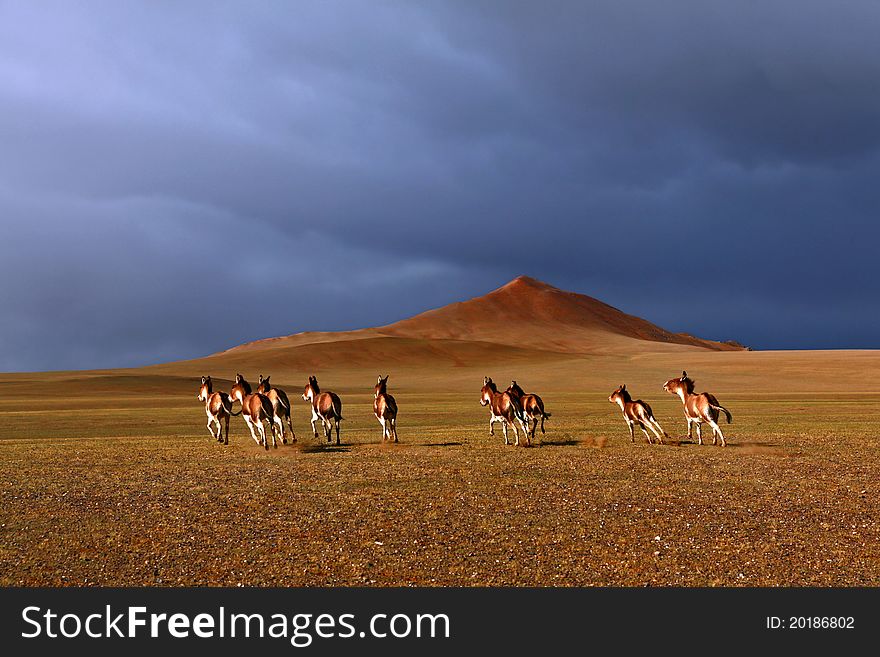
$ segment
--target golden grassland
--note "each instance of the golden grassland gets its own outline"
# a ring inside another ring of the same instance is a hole
[[[880,586],[880,504],[877,497],[880,456],[880,352],[643,352],[636,356],[569,356],[470,344],[460,359],[439,351],[435,361],[376,367],[342,357],[315,371],[275,353],[246,351],[136,370],[0,375],[0,585],[683,585]],[[196,400],[198,376],[210,373],[227,392],[236,370],[255,382],[261,372],[290,394],[299,442],[266,452],[253,443],[241,418],[232,418],[230,446],[217,445],[206,432],[203,405]],[[477,403],[483,375],[490,375],[504,388],[515,377],[528,392],[540,392],[552,416],[534,448],[504,447],[500,430],[488,437],[488,412]],[[724,426],[731,445],[725,449],[686,442],[680,402],[662,391],[661,384],[684,369],[732,411],[735,423]],[[611,389],[624,381],[635,396],[647,400],[674,441],[665,447],[633,443],[617,408],[606,401]],[[343,446],[312,438],[301,392],[308,374],[344,399]],[[382,444],[379,426],[371,412],[372,384],[390,370],[389,390],[398,399],[400,444]]]

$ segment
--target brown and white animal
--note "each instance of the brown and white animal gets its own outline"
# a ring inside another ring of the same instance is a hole
[[[328,442],[330,442],[332,426],[335,425],[336,437],[336,445],[340,444],[340,427],[339,422],[344,419],[342,415],[342,404],[340,398],[333,391],[321,392],[315,376],[310,376],[303,393],[303,400],[310,402],[312,409],[311,424],[315,438],[319,437],[314,422],[320,420]]]
[[[507,392],[499,393],[495,384],[489,377],[485,377],[481,391],[480,402],[481,406],[489,406],[491,412],[489,435],[494,435],[494,422],[501,422],[506,446],[509,444],[507,427],[511,426],[515,434],[515,446],[520,444],[517,423],[521,426],[529,444],[531,443],[523,411],[519,401],[515,396]]]
[[[255,442],[269,450],[265,422],[271,431],[273,447],[277,447],[275,428],[273,421],[273,410],[271,400],[264,395],[252,392],[251,386],[241,374],[236,374],[235,382],[231,390],[230,396],[233,401],[238,401],[241,405],[241,412]]]
[[[725,414],[728,423],[732,422],[732,415],[726,408],[720,405],[716,397],[709,393],[694,393],[694,381],[688,377],[686,372],[682,372],[682,377],[668,380],[663,387],[667,392],[679,396],[684,406],[684,412],[688,425],[688,438],[692,438],[692,426],[696,425],[698,443],[702,445],[701,425],[705,422],[709,424],[713,431],[713,445],[717,445],[717,440],[720,436],[722,447],[726,446],[726,441],[718,422],[721,411]]]
[[[621,409],[631,435],[631,442],[635,442],[634,435],[634,428],[637,424],[645,435],[649,444],[654,442],[647,430],[648,428],[655,435],[659,443],[663,445],[663,437],[669,437],[654,417],[652,410],[648,404],[641,400],[633,400],[624,383],[617,387],[608,398],[609,402],[617,404]]]
[[[197,398],[205,403],[205,409],[208,420],[207,427],[212,436],[219,442],[228,443],[229,422],[231,416],[239,415],[241,411],[232,413],[232,399],[224,392],[213,392],[212,380],[210,376],[202,376],[200,388]],[[225,420],[225,439],[221,437],[221,420]],[[216,436],[213,428],[216,423]]]
[[[270,385],[269,376],[264,377],[260,373],[257,392],[268,397],[272,403],[273,409],[273,422],[278,428],[282,439],[282,443],[287,444],[284,424],[285,420],[292,438],[292,443],[297,441],[295,433],[292,427],[291,416],[291,407],[288,397],[284,391]]]
[[[531,432],[531,438],[535,437],[536,432],[539,420],[542,434],[546,433],[544,427],[544,419],[551,417],[550,413],[545,412],[544,404],[540,396],[536,394],[526,394],[514,379],[506,392],[516,397],[519,401],[522,407],[524,416]]]
[[[398,408],[394,397],[387,393],[387,382],[390,375],[386,375],[384,378],[380,375],[374,388],[374,402],[373,406],[375,415],[382,427],[383,433],[382,441],[389,440],[393,437],[395,443],[399,442],[398,439],[396,423],[397,418]]]

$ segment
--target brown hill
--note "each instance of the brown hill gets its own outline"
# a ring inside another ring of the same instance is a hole
[[[565,291],[525,276],[521,276],[484,296],[438,308],[386,326],[337,333],[311,332],[261,340],[238,346],[208,358],[229,363],[249,363],[258,357],[271,357],[274,365],[315,368],[332,363],[371,365],[375,363],[437,365],[442,363],[460,365],[478,360],[488,361],[535,357],[550,358],[576,354],[633,354],[690,350],[740,350],[735,346],[670,332],[645,320],[625,313],[592,297]]]
[[[693,346],[718,350],[732,349],[730,345],[704,340],[687,335],[672,333],[645,320],[625,313],[592,297],[565,291],[527,276],[521,276],[484,296],[432,310],[378,329],[384,335],[432,339],[477,340],[568,353],[589,353],[607,346],[609,341],[618,342],[617,338]]]

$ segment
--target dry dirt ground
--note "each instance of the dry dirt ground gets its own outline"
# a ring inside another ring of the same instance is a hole
[[[0,585],[385,585],[880,586],[880,506],[878,490],[880,384],[874,382],[880,359],[877,352],[769,353],[737,352],[570,358],[540,363],[487,361],[482,367],[402,367],[391,372],[390,389],[400,403],[400,445],[383,445],[369,404],[377,370],[330,368],[317,372],[323,386],[340,392],[344,403],[343,446],[328,446],[311,436],[301,390],[308,373],[262,364],[243,371],[252,380],[262,371],[291,395],[299,443],[266,452],[252,442],[241,418],[233,418],[230,445],[216,444],[207,433],[203,406],[196,399],[198,374],[214,374],[225,390],[241,362],[200,361],[129,371],[0,375]],[[552,417],[533,448],[504,447],[500,432],[488,437],[488,412],[477,403],[484,373],[505,384],[514,376],[527,390],[542,393]],[[733,413],[727,449],[686,442],[680,403],[661,390],[662,382],[684,369],[691,371],[699,390],[712,390]],[[653,405],[656,416],[675,440],[665,447],[631,442],[618,410],[605,399],[622,382]]]

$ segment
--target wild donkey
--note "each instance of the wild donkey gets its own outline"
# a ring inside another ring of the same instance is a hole
[[[387,382],[390,375],[386,375],[383,379],[380,375],[374,388],[374,402],[373,406],[375,415],[382,427],[383,432],[382,441],[389,440],[393,437],[395,443],[399,442],[398,439],[396,423],[398,409],[394,397],[387,393]]]
[[[732,415],[726,408],[720,405],[716,397],[709,393],[694,393],[694,381],[688,377],[686,372],[683,372],[681,377],[669,380],[663,386],[664,390],[679,397],[683,403],[685,416],[688,424],[688,438],[692,438],[692,425],[696,425],[698,443],[702,446],[701,424],[706,421],[713,429],[713,445],[717,445],[717,438],[720,437],[722,447],[726,446],[726,441],[718,423],[719,411],[725,413],[728,424],[732,422]]]
[[[273,422],[278,428],[282,439],[282,443],[286,444],[287,440],[285,434],[284,421],[286,420],[293,442],[297,441],[295,433],[292,427],[291,416],[291,407],[288,397],[284,391],[279,388],[272,387],[269,382],[270,376],[264,378],[261,373],[259,377],[258,392],[268,397],[272,403],[273,409]]]
[[[312,409],[311,424],[315,438],[319,437],[314,422],[320,420],[328,442],[330,442],[332,425],[335,425],[336,437],[336,444],[340,445],[340,427],[339,422],[344,419],[341,414],[342,410],[342,404],[340,398],[335,393],[328,391],[322,393],[315,376],[310,376],[302,396],[304,400],[310,402]]]
[[[490,428],[489,435],[494,435],[494,422],[501,422],[506,446],[509,444],[507,428],[509,424],[513,428],[515,435],[515,445],[520,446],[519,434],[516,424],[519,423],[529,444],[531,443],[523,411],[519,401],[515,396],[507,392],[499,393],[495,384],[489,377],[484,377],[484,383],[481,390],[480,405],[489,407],[491,412],[490,419]]]
[[[277,448],[277,444],[274,424],[272,420],[273,414],[272,402],[266,396],[259,393],[253,393],[250,385],[241,374],[236,374],[235,381],[230,394],[233,401],[238,401],[241,405],[241,412],[251,433],[253,439],[267,450],[269,449],[264,422],[267,422],[272,432],[272,446]],[[259,433],[259,438],[254,430],[255,425]]]
[[[224,392],[213,392],[211,376],[202,376],[199,394],[197,398],[205,403],[205,409],[208,420],[207,427],[212,436],[218,441],[228,445],[228,437],[230,417],[239,415],[241,411],[232,413],[232,399]],[[221,420],[225,420],[225,439],[221,437]],[[217,432],[215,436],[213,425],[216,424]]]
[[[651,429],[660,444],[663,444],[663,436],[669,437],[656,420],[650,407],[647,403],[641,400],[634,400],[626,389],[626,385],[622,384],[612,392],[608,399],[609,402],[617,404],[621,409],[631,435],[631,442],[635,442],[634,435],[634,427],[638,424],[645,435],[649,444],[653,444],[653,440],[647,431],[646,427]]]
[[[546,433],[544,427],[544,420],[552,415],[545,412],[543,400],[536,394],[526,394],[514,379],[506,392],[516,397],[519,401],[522,407],[524,416],[531,431],[531,438],[535,437],[539,419],[541,428],[542,434]]]

